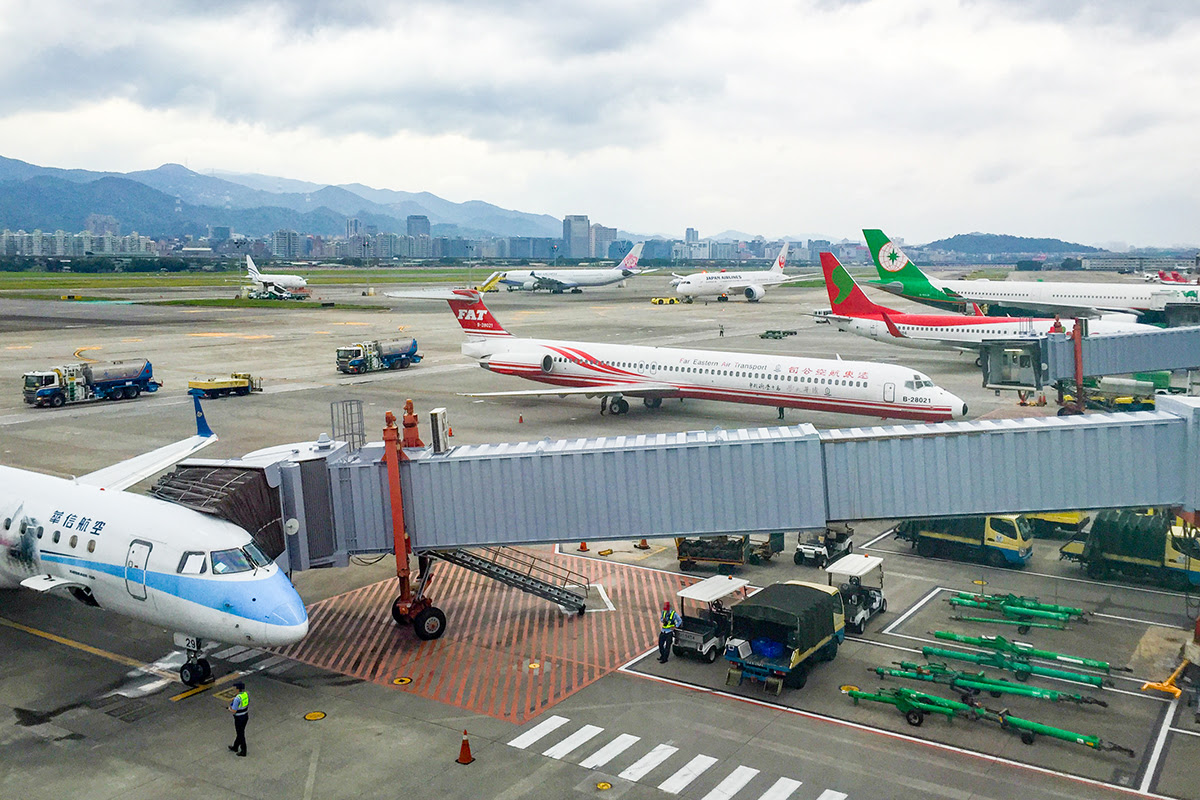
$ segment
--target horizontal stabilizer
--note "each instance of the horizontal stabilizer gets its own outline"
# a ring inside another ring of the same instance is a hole
[[[480,298],[480,293],[474,289],[462,288],[458,289],[440,288],[429,288],[427,289],[412,289],[383,293],[388,297],[408,299],[435,300],[458,300],[468,302],[477,302]]]

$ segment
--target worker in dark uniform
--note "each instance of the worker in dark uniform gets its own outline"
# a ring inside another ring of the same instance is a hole
[[[680,615],[672,609],[671,602],[664,602],[660,619],[660,632],[658,644],[659,654],[659,663],[667,663],[676,630],[682,623]]]
[[[239,757],[247,756],[247,746],[245,736],[245,730],[249,714],[249,699],[243,682],[238,682],[234,685],[238,692],[230,704],[229,709],[233,714],[235,727],[236,737],[233,745],[229,746],[229,751],[235,751]]]

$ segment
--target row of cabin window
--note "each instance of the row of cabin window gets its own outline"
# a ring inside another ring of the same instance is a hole
[[[78,534],[72,534],[68,542],[68,546],[73,549],[78,545]],[[96,545],[96,539],[89,539],[86,550],[90,553],[94,553]],[[60,541],[61,535],[61,530],[54,530],[52,537],[52,542],[57,545]],[[38,539],[43,538],[43,530],[39,527],[36,535]]]
[[[663,368],[669,371],[676,371],[688,373],[713,374],[720,376],[745,377],[752,379],[768,379],[773,376],[763,373],[748,373],[737,371],[704,369],[706,368],[678,367],[668,365]],[[807,377],[790,375],[776,376],[788,382],[801,382],[825,384],[827,379],[823,378],[808,378]],[[643,363],[613,362],[613,366],[635,369],[644,369],[647,365]],[[608,364],[606,362],[598,361],[594,362],[578,359],[568,359],[559,356],[556,360],[560,362]],[[843,380],[840,385],[846,385],[863,387],[867,385],[866,381],[848,381]],[[837,385],[837,380],[828,379],[830,383]]]

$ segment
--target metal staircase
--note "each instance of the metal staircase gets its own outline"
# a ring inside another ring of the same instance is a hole
[[[576,614],[582,614],[585,610],[589,581],[587,577],[548,561],[507,546],[465,549],[425,551],[420,555],[429,555],[472,571],[520,590],[549,600]]]

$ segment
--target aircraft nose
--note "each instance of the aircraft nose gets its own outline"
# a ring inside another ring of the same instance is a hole
[[[953,394],[948,392],[944,392],[945,399],[948,405],[951,409],[952,417],[956,419],[964,418],[967,414],[968,410],[967,404],[960,398]]]

